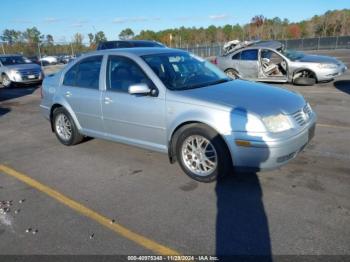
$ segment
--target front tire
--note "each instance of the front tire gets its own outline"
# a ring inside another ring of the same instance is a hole
[[[316,84],[316,79],[315,75],[311,72],[307,70],[305,70],[298,73],[298,77],[295,78],[293,82],[294,85],[305,86],[312,86]]]
[[[225,176],[232,170],[232,163],[229,151],[225,143],[218,133],[205,125],[201,124],[191,124],[179,129],[179,134],[176,145],[176,152],[179,163],[184,172],[191,178],[200,182],[212,182]]]
[[[67,110],[62,107],[58,107],[60,108],[55,109],[53,113],[53,118],[52,118],[54,130],[56,136],[61,143],[67,146],[69,146],[74,145],[79,143],[83,140],[83,136],[79,133],[77,128],[72,118],[68,112]]]
[[[13,86],[13,83],[12,82],[6,74],[3,74],[2,77],[2,84],[4,88],[9,88]]]

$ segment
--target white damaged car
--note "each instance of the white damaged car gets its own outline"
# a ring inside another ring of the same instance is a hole
[[[262,41],[258,42],[246,42],[246,44],[241,44],[229,49],[225,54],[216,58],[213,62],[231,78],[238,78],[256,81],[271,82],[287,82],[299,85],[313,85],[318,82],[330,81],[344,73],[347,69],[344,63],[332,57],[317,55],[311,55],[300,52],[288,50],[283,50],[281,43],[274,41]]]

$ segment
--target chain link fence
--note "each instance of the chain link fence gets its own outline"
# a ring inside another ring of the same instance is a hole
[[[45,57],[49,56],[62,57],[73,59],[83,53],[95,50],[95,46],[87,43],[62,42],[42,43],[10,43],[0,42],[0,54],[20,54],[27,57],[32,60],[39,62]],[[283,40],[279,40],[287,49],[302,50],[316,50],[339,49],[350,49],[350,36],[341,36],[337,37],[311,38]],[[222,54],[224,42],[223,43],[199,44],[194,46],[184,45],[176,47],[191,52],[199,56],[204,57],[217,56]],[[68,61],[66,59],[61,61]]]
[[[296,39],[282,40],[276,40],[281,42],[286,49],[309,51],[307,50],[318,50],[341,49],[350,49],[350,36],[340,36],[338,37],[334,37],[312,38]],[[222,54],[223,50],[224,43],[218,43],[214,44],[205,44],[193,46],[188,46],[180,48],[193,53],[199,56],[204,57],[217,56]]]
[[[45,66],[47,63],[45,57],[53,56],[59,59],[57,63],[66,63],[69,59],[73,59],[83,53],[95,50],[95,46],[91,46],[90,44],[86,43],[63,42],[41,43],[34,43],[20,42],[14,43],[0,42],[0,54],[18,54],[22,55],[35,62]]]

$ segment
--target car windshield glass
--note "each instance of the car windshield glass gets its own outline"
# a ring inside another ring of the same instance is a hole
[[[203,87],[225,82],[232,80],[226,76],[223,72],[211,63],[192,54],[181,52],[176,53],[169,53],[149,55],[143,56],[143,58],[147,64],[151,67],[153,71],[160,79],[166,87],[172,90],[185,90],[195,88]]]
[[[305,55],[304,53],[296,51],[290,50],[284,50],[283,53],[286,57],[292,61],[296,61],[302,59]]]
[[[0,57],[0,59],[1,63],[5,66],[11,65],[22,64],[26,64],[31,62],[27,60],[20,56],[7,56],[5,57]]]

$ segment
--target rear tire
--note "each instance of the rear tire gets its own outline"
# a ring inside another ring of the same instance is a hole
[[[225,143],[219,134],[204,124],[191,124],[183,127],[178,130],[179,134],[176,143],[176,154],[181,168],[188,176],[197,181],[209,183],[228,175],[232,170],[232,163],[229,151]]]
[[[63,144],[67,146],[75,145],[79,143],[83,140],[84,137],[79,133],[77,128],[72,118],[68,112],[67,110],[62,107],[58,107],[60,108],[55,109],[53,113],[52,121],[55,134],[59,141]]]

